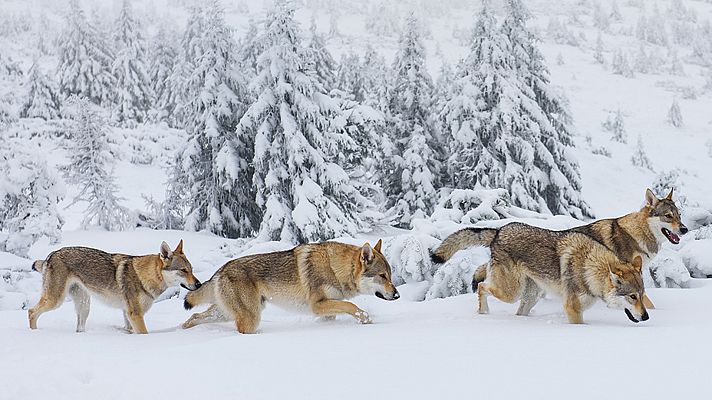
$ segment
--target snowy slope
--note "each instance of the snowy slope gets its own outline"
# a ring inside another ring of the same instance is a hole
[[[148,313],[147,324],[153,333],[145,336],[129,335],[120,330],[121,312],[93,304],[86,334],[74,334],[74,311],[70,303],[42,317],[37,331],[28,331],[25,311],[0,311],[0,374],[4,383],[0,399],[35,398],[161,398],[324,399],[402,398],[407,399],[453,398],[574,398],[578,399],[617,398],[708,398],[712,391],[706,383],[711,355],[706,344],[712,332],[707,305],[712,301],[712,286],[706,281],[696,281],[694,290],[654,289],[650,292],[658,306],[646,323],[633,325],[622,312],[604,308],[600,303],[583,315],[589,324],[578,326],[566,324],[560,301],[544,300],[535,309],[532,317],[514,317],[515,306],[492,301],[492,315],[474,315],[475,301],[473,294],[417,303],[407,300],[412,287],[400,287],[405,297],[396,302],[360,297],[354,301],[369,312],[376,323],[362,326],[347,317],[331,322],[316,322],[312,316],[301,316],[268,307],[258,335],[239,335],[231,324],[204,325],[185,332],[177,326],[189,316],[178,298],[160,302]]]

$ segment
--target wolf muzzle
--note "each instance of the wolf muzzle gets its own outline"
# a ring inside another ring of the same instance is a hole
[[[392,298],[387,298],[380,292],[376,291],[375,296],[381,299],[389,301],[396,300],[400,298],[400,295],[398,291],[396,290],[395,290],[392,296]]]
[[[196,281],[192,288],[185,285],[185,284],[182,283],[179,285],[187,290],[192,291],[199,289],[203,285],[198,281]]]
[[[629,309],[625,308],[625,312],[628,317],[631,321],[635,323],[639,323],[640,321],[633,316]],[[647,311],[648,310],[645,310],[641,317],[641,321],[645,321],[649,320],[649,315]]]

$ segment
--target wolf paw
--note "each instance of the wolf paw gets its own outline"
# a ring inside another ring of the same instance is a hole
[[[358,310],[354,315],[360,323],[364,324],[368,324],[372,323],[372,321],[368,313],[362,310]]]

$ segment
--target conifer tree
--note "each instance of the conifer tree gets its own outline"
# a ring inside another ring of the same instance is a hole
[[[28,73],[26,85],[27,89],[27,93],[20,110],[20,117],[25,118],[41,118],[47,120],[60,118],[60,98],[55,86],[43,72],[39,68],[37,62],[34,62]]]
[[[113,100],[115,104],[112,110],[112,122],[131,125],[136,122],[141,123],[146,120],[153,98],[153,92],[149,79],[147,63],[147,54],[144,41],[137,24],[133,16],[129,0],[123,0],[119,15],[114,25],[113,39],[117,53],[112,65],[112,73],[116,79]]]
[[[112,103],[113,89],[116,80],[111,73],[111,64],[114,57],[106,41],[93,25],[89,23],[77,0],[70,0],[70,10],[66,18],[66,26],[61,36],[58,54],[59,59],[58,74],[61,93],[65,96],[74,94],[85,98],[97,104],[103,105]]]

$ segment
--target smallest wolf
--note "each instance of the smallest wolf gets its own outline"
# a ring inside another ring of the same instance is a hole
[[[37,319],[44,313],[60,307],[67,293],[72,298],[77,315],[77,332],[84,332],[90,306],[90,294],[94,295],[107,304],[123,310],[126,328],[129,332],[148,333],[143,317],[158,296],[171,286],[180,285],[189,290],[196,290],[202,285],[192,273],[192,266],[183,252],[182,239],[173,252],[166,242],[162,242],[159,254],[140,256],[107,253],[96,249],[81,247],[65,247],[50,254],[46,260],[34,261],[32,268],[43,275],[42,293],[39,302],[28,311],[30,329],[37,329]]]
[[[630,320],[636,323],[650,319],[643,302],[645,291],[641,275],[642,258],[636,255],[630,263],[622,261],[612,252],[589,236],[580,233],[567,231],[552,231],[518,223],[504,225],[498,232],[491,245],[491,260],[486,266],[487,278],[478,284],[479,314],[489,313],[487,298],[490,294],[505,302],[512,303],[521,299],[518,315],[527,315],[546,291],[560,295],[564,300],[564,308],[569,322],[575,324],[583,323],[583,311],[592,305],[596,299],[602,299],[610,308],[623,309]]]

